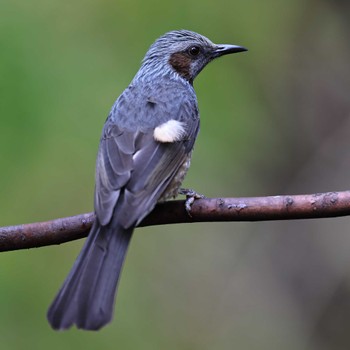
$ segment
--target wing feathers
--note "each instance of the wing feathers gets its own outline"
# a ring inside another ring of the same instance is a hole
[[[198,131],[199,120],[192,120],[186,126],[186,135],[182,141],[162,143],[155,140],[153,129],[148,132],[122,130],[115,124],[108,124],[105,129],[105,133],[101,140],[97,163],[95,199],[95,211],[102,226],[109,223],[114,213],[118,216],[121,226],[126,229],[141,221],[153,208],[171,180],[175,175],[190,151],[187,146],[189,137],[194,139]]]

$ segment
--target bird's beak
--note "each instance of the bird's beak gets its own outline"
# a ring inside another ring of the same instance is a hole
[[[235,45],[229,45],[223,44],[225,45],[217,45],[215,49],[212,54],[214,58],[229,54],[241,52],[245,51],[249,51],[244,47]]]

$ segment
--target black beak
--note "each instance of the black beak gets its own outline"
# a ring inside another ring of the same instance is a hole
[[[213,57],[216,58],[224,55],[241,52],[248,51],[245,47],[234,45],[217,45],[215,50],[213,52]]]

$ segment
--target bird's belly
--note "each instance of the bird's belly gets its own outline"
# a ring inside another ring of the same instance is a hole
[[[190,153],[180,167],[177,173],[171,181],[164,192],[163,193],[158,201],[161,202],[168,200],[166,199],[174,198],[176,197],[183,181],[190,166],[191,157],[191,153]]]

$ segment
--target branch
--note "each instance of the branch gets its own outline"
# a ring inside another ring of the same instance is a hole
[[[190,218],[185,209],[184,201],[179,200],[158,204],[152,212],[143,220],[139,226],[161,225],[166,224],[202,222],[237,221],[255,221],[322,218],[350,215],[350,191],[304,195],[296,195],[240,198],[212,198],[198,199],[193,203]],[[95,218],[94,213],[88,213],[75,216],[48,221],[0,228],[0,251],[7,251],[58,244],[86,237]]]

